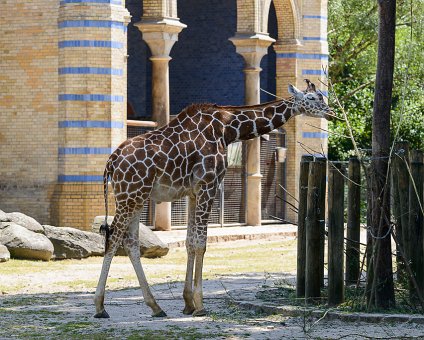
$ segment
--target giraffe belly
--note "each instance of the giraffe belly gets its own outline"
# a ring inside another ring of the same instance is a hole
[[[156,202],[172,202],[180,199],[185,196],[189,195],[189,191],[188,189],[183,187],[177,188],[175,188],[163,185],[158,184],[154,184],[151,194],[151,199]]]

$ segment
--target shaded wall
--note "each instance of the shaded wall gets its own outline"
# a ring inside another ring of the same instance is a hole
[[[137,117],[150,118],[151,114],[151,62],[149,59],[151,55],[149,48],[142,38],[142,34],[134,24],[140,21],[141,19],[143,8],[143,2],[140,0],[125,0],[125,6],[132,16],[131,21],[128,25],[127,37],[128,41],[128,54],[127,71],[128,77],[127,81],[128,97],[128,102],[134,110]]]

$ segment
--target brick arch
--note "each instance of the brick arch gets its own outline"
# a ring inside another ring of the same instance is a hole
[[[299,11],[299,7],[296,0],[237,0],[237,32],[248,32],[267,33],[268,19],[271,2],[273,1],[277,15],[278,31],[278,40],[288,40],[299,39],[301,21]]]
[[[278,41],[284,41],[296,39],[299,39],[300,35],[301,20],[300,11],[297,1],[293,0],[273,0],[277,16],[278,30]],[[269,5],[268,10],[269,12]]]

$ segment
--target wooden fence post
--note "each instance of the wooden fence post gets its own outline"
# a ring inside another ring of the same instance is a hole
[[[305,277],[306,255],[306,240],[305,223],[307,208],[308,181],[309,171],[309,165],[313,160],[313,156],[303,155],[301,159],[300,167],[299,190],[298,224],[297,239],[297,265],[296,288],[296,296],[300,298],[305,296]]]
[[[409,214],[407,213],[410,209],[409,204],[409,174],[408,170],[409,160],[409,144],[405,142],[401,143],[397,143],[396,148],[398,151],[398,156],[394,156],[399,158],[399,165],[397,174],[398,178],[398,188],[401,214],[402,238],[403,250],[407,260],[410,261],[410,257],[409,230]]]
[[[411,150],[410,157],[410,167],[411,175],[409,189],[409,240],[410,250],[411,268],[419,287],[420,291],[423,292],[424,284],[423,279],[424,281],[423,236],[423,216],[422,212],[423,196],[423,151]],[[417,294],[414,285],[410,283],[410,297],[417,299]]]
[[[360,274],[360,219],[361,189],[360,185],[361,181],[361,176],[360,163],[357,157],[353,157],[349,159],[348,172],[348,184],[347,211],[347,230],[346,253],[346,284],[356,284]]]
[[[312,301],[316,298],[320,298],[321,294],[321,257],[320,255],[321,247],[320,243],[321,239],[322,228],[321,226],[323,217],[324,209],[320,208],[323,202],[320,202],[323,188],[322,181],[325,185],[326,163],[319,161],[314,161],[309,164],[308,190],[307,201],[306,236],[306,262],[305,285],[305,296],[308,301]]]
[[[343,170],[341,164],[334,164],[329,166],[328,187],[328,302],[330,306],[339,305],[344,299],[344,272],[343,267],[344,249],[344,181]]]
[[[320,229],[320,283],[322,289],[324,286],[324,279],[325,247],[325,223],[326,201],[326,174],[327,176],[326,166],[324,167],[324,173],[319,176],[320,181],[320,185],[318,205],[318,217]],[[326,165],[327,160],[323,157],[316,157],[316,162],[322,162]]]
[[[397,142],[399,143],[395,143],[394,154],[392,158],[391,167],[390,171],[391,173],[392,210],[395,221],[395,229],[397,241],[396,244],[396,252],[397,274],[397,278],[398,282],[407,282],[407,277],[405,265],[403,258],[401,254],[405,250],[403,244],[403,231],[402,231],[405,227],[402,226],[402,214],[400,198],[399,187],[399,169],[403,161],[397,156],[398,151],[403,149],[402,143]]]

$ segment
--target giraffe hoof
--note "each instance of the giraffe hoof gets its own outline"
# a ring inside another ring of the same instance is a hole
[[[94,318],[110,318],[109,314],[104,310],[103,311],[94,315]]]
[[[152,314],[152,317],[167,317],[167,314],[163,311],[161,309],[161,311],[155,314]]]
[[[184,316],[185,315],[189,315],[194,314],[192,313],[196,310],[195,309],[194,307],[190,307],[186,306],[183,311]]]
[[[193,317],[198,317],[207,315],[207,313],[205,309],[201,309],[201,310],[194,311],[192,314]]]

